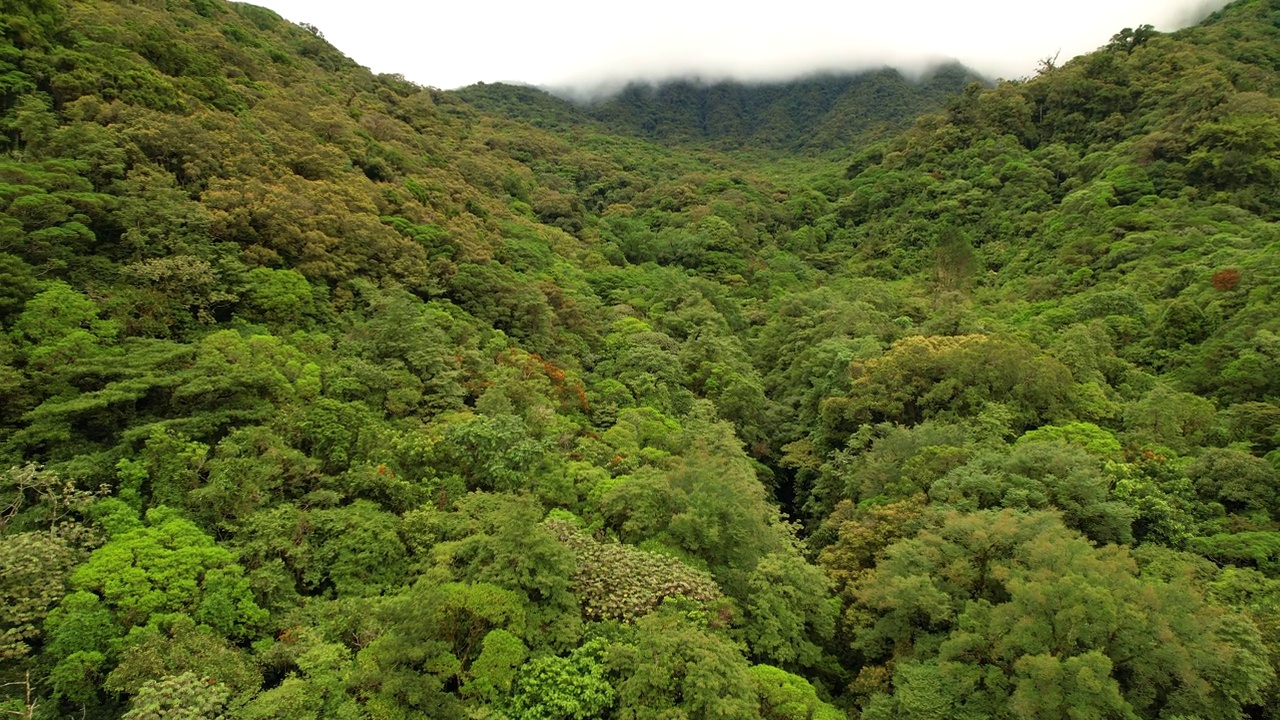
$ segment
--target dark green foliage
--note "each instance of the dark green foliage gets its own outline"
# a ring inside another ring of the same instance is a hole
[[[459,503],[458,512],[445,514],[424,509],[416,519],[435,542],[430,554],[439,568],[449,570],[462,581],[492,584],[519,599],[521,626],[508,628],[534,649],[571,647],[580,639],[581,617],[578,598],[573,594],[572,583],[576,562],[573,551],[558,540],[552,529],[542,524],[543,509],[527,495],[473,493]]]
[[[1223,534],[1193,539],[1190,544],[1191,548],[1207,557],[1221,562],[1235,564],[1247,567],[1252,566],[1269,575],[1273,576],[1280,572],[1280,532],[1247,532],[1234,534]]]
[[[468,676],[485,649],[484,640],[492,630],[506,630],[517,635],[525,634],[525,617],[518,594],[489,584],[435,583],[424,581],[408,592],[392,599],[381,607],[386,631],[361,651],[351,686],[375,713],[381,708],[400,708],[429,714],[433,717],[461,717],[461,701],[449,691],[449,686]]]
[[[1221,502],[1228,512],[1237,513],[1261,512],[1265,514],[1280,515],[1276,494],[1277,476],[1275,468],[1263,460],[1238,450],[1213,448],[1207,451],[1187,467],[1187,474],[1204,500]]]
[[[105,679],[104,687],[113,693],[136,694],[149,683],[160,682],[175,673],[200,671],[218,679],[237,704],[260,689],[263,681],[261,674],[245,652],[233,645],[218,632],[206,625],[199,625],[187,616],[176,614],[153,619],[147,626],[135,628],[128,633],[121,646],[120,662]]]
[[[750,719],[759,717],[756,690],[746,661],[733,651],[728,641],[675,613],[661,612],[648,615],[637,623],[629,638],[608,648],[605,658],[611,670],[622,677],[617,686],[618,717],[624,720],[647,720],[675,715],[701,720],[716,718]]]
[[[829,150],[904,124],[907,119],[941,106],[948,97],[980,77],[958,64],[935,67],[915,83],[889,68],[854,74],[820,74],[783,83],[750,84],[730,81],[707,83],[696,79],[667,81],[656,85],[630,84],[613,96],[576,105],[533,88],[479,84],[456,91],[459,97],[487,112],[555,130],[586,126],[672,143],[707,142],[721,148],[764,147],[793,150]]]
[[[1054,516],[1004,513],[949,516],[942,527],[890,547],[878,567],[854,591],[861,611],[853,643],[870,659],[891,660],[892,686],[869,696],[864,714],[882,718],[924,707],[942,714],[975,713],[999,717],[1055,716],[1086,707],[1101,715],[1149,717],[1178,712],[1229,718],[1256,701],[1273,676],[1255,626],[1247,620],[1206,604],[1183,576],[1164,581],[1139,575],[1128,553],[1113,546],[1097,549],[1065,530]]]

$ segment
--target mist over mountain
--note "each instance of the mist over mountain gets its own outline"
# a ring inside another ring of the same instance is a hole
[[[263,0],[288,19],[316,24],[336,46],[376,71],[401,73],[414,82],[450,90],[482,81],[583,88],[629,81],[657,82],[680,77],[779,82],[822,71],[856,72],[890,65],[910,74],[952,58],[990,77],[1020,78],[1034,72],[1038,59],[1060,53],[1064,60],[1097,48],[1119,29],[1149,23],[1164,32],[1187,26],[1226,3],[1221,0],[1076,0],[1072,2],[1036,3],[1001,0],[830,3],[823,0],[794,0],[779,8],[727,8],[720,3],[655,0],[638,5],[587,5],[578,0],[546,0],[535,5],[497,1],[490,3],[407,3],[396,0],[364,0],[357,9],[343,0]]]
[[[785,81],[755,82],[678,78],[655,82],[631,82],[601,94],[586,94],[571,89],[547,90],[503,84],[480,84],[454,91],[457,96],[485,111],[547,127],[591,120],[617,132],[666,143],[703,142],[722,149],[760,148],[822,151],[848,145],[870,133],[898,128],[924,112],[941,108],[946,100],[973,82],[990,82],[957,63],[928,68],[914,77],[889,67],[855,73],[822,73]]]

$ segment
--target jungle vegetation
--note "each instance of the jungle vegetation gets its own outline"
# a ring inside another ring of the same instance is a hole
[[[649,134],[545,99],[549,121],[519,115],[519,87],[443,92],[363,69],[310,29],[258,7],[215,0],[3,0],[0,15],[0,709],[14,717],[120,719],[832,720],[1280,718],[1280,0],[1241,0],[1182,32],[1124,29],[1098,50],[1019,80],[969,84],[893,132],[862,126],[815,148],[748,112],[729,135]],[[804,117],[804,94],[768,102],[780,117]],[[665,113],[657,91],[630,97],[637,112]]]

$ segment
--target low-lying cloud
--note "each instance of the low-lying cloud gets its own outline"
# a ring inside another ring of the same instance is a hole
[[[291,20],[317,25],[337,48],[378,72],[399,73],[418,83],[448,89],[475,83],[500,81],[559,87],[598,88],[623,81],[695,76],[705,79],[776,80],[826,70],[856,70],[888,65],[912,72],[953,59],[992,77],[1016,78],[1033,74],[1038,60],[1058,55],[1062,61],[1101,46],[1119,29],[1149,23],[1166,32],[1193,23],[1226,4],[1225,0],[1090,0],[1030,4],[1022,0],[923,0],[891,2],[796,0],[751,10],[750,5],[674,0],[618,4],[573,0],[410,3],[394,0],[258,0]]]

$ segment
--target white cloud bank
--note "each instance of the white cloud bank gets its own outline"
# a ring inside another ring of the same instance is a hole
[[[675,0],[617,3],[581,0],[430,0],[410,3],[393,0],[255,0],[293,21],[314,24],[338,49],[377,72],[399,73],[415,82],[448,90],[477,82],[511,81],[546,86],[595,86],[620,80],[653,79],[682,75],[751,80],[781,79],[819,70],[852,69],[889,65],[909,70],[952,58],[993,77],[1020,77],[1032,74],[1038,60],[1060,53],[1061,62],[1101,46],[1119,29],[1150,23],[1165,31],[1188,25],[1226,4],[1226,0],[1059,0],[1048,2],[1017,0],[894,0],[890,2],[799,0],[762,4]]]

